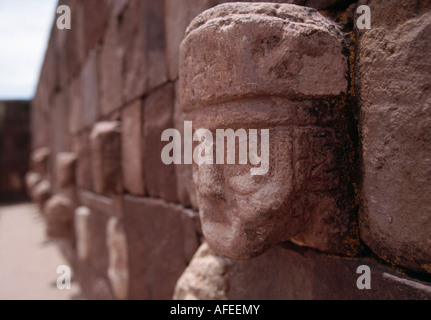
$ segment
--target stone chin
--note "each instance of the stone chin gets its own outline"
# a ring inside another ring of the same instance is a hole
[[[260,255],[270,248],[278,243],[280,239],[274,237],[278,234],[274,228],[276,227],[263,221],[257,221],[238,219],[230,219],[225,216],[215,216],[221,213],[216,209],[200,209],[200,216],[202,224],[202,228],[205,239],[213,251],[219,255],[227,258],[243,260],[252,258]]]

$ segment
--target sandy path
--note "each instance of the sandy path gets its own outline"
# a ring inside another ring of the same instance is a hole
[[[80,298],[80,289],[78,284],[72,281],[71,290],[61,290],[56,287],[57,278],[61,275],[56,273],[58,265],[67,265],[67,261],[63,257],[54,243],[48,242],[44,232],[44,226],[42,218],[34,204],[25,203],[13,205],[0,206],[0,299],[36,299],[40,300],[53,299],[73,299]]]

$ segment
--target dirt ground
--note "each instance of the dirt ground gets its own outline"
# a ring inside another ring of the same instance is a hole
[[[17,204],[0,206],[0,300],[59,300],[82,299],[81,292],[78,283],[72,280],[70,289],[58,289],[56,283],[61,274],[57,274],[57,266],[68,264],[55,244],[45,237],[43,219],[36,206],[30,203]]]

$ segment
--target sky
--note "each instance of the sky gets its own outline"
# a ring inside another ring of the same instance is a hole
[[[33,99],[45,53],[51,29],[56,13],[57,0],[0,0],[0,100],[10,100]]]

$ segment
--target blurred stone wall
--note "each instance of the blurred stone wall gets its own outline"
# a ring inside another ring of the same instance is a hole
[[[208,0],[84,0],[59,1],[71,7],[72,26],[71,30],[60,30],[53,26],[31,113],[32,153],[32,169],[27,176],[29,192],[46,217],[48,234],[59,239],[59,245],[68,258],[87,297],[91,299],[166,299],[177,298],[283,299],[386,299],[431,298],[430,272],[431,216],[429,202],[429,149],[430,93],[429,88],[430,70],[430,6],[427,1],[407,1],[402,4],[367,0],[372,12],[372,29],[360,30],[354,27],[355,11],[359,3],[352,1],[277,1],[313,7],[340,25],[347,38],[348,91],[338,103],[347,121],[354,129],[350,136],[352,155],[345,158],[352,164],[351,192],[347,194],[351,207],[356,249],[348,255],[334,255],[300,245],[299,241],[278,246],[251,260],[238,261],[220,257],[204,246],[191,165],[163,165],[160,156],[165,143],[160,140],[163,129],[181,128],[186,117],[179,105],[179,46],[192,19],[205,10],[226,1]],[[359,265],[367,265],[371,268],[372,290],[359,290],[356,285]]]
[[[28,162],[30,151],[30,101],[0,101],[0,194],[0,202],[5,202],[18,201],[27,199],[24,177],[28,169]]]

